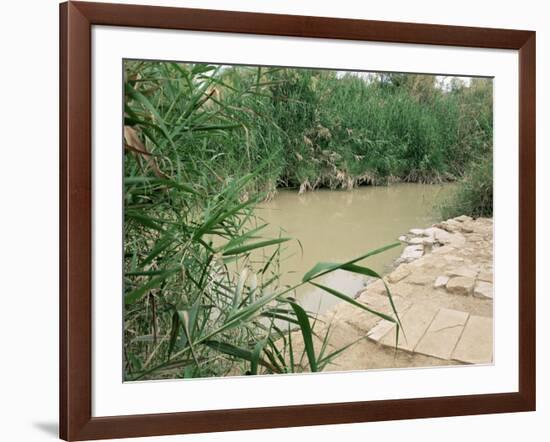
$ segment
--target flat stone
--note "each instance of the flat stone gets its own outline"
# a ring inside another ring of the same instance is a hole
[[[413,274],[407,279],[407,283],[415,285],[426,285],[431,284],[432,280],[433,282],[433,277],[418,272]]]
[[[406,246],[402,254],[399,259],[403,262],[410,262],[419,258],[423,255],[423,247],[418,245],[416,245]]]
[[[376,325],[380,319],[379,317],[363,309],[358,308],[358,307],[345,302],[340,303],[338,305],[324,316],[326,317],[330,317],[341,322],[343,322],[352,326],[357,330],[363,333],[363,335]],[[382,310],[383,306],[379,306],[375,307],[369,306],[373,310],[377,311],[378,309]]]
[[[450,359],[457,342],[462,334],[464,327],[469,315],[468,313],[444,308],[441,308],[434,318],[426,332],[416,347],[415,352],[424,354],[446,360]]]
[[[472,221],[472,218],[466,215],[460,215],[462,216],[455,217],[454,220],[460,222],[465,222]]]
[[[394,323],[386,320],[382,320],[367,333],[367,337],[372,340],[378,342],[393,328],[396,327]]]
[[[450,293],[454,294],[467,296],[472,294],[473,289],[475,282],[473,278],[464,277],[458,276],[460,277],[454,277],[450,279],[446,285],[446,290]]]
[[[409,233],[416,236],[420,236],[424,235],[424,229],[414,228],[409,230]]]
[[[452,237],[452,234],[440,228],[436,227],[433,227],[429,229],[431,236],[438,242],[442,244],[449,244]]]
[[[467,225],[464,224],[460,226],[460,231],[463,233],[473,233],[474,231],[475,230],[471,227]]]
[[[403,264],[397,267],[393,272],[388,275],[388,281],[391,283],[396,283],[408,276],[411,272],[408,266]]]
[[[459,263],[464,262],[464,258],[455,255],[448,253],[450,254],[446,254],[443,259],[449,263]]]
[[[444,245],[437,248],[432,251],[433,255],[444,255],[442,256],[450,255],[456,253],[456,249],[453,247],[449,245]]]
[[[333,317],[350,325],[365,334],[374,327],[380,320],[379,316],[346,302],[340,302],[329,311],[324,317]],[[360,303],[364,304],[373,311],[385,314],[393,317],[394,313],[389,300],[387,296],[375,294],[364,293],[357,299]],[[400,297],[394,296],[393,298],[394,304],[399,315],[403,314],[412,303]]]
[[[460,233],[454,233],[450,238],[448,242],[448,244],[449,244],[456,248],[462,248],[466,243],[466,238]]]
[[[428,328],[438,311],[436,307],[419,304],[413,304],[400,319],[402,324],[402,329],[399,330],[399,334],[397,346],[400,349],[412,352]],[[388,346],[395,347],[396,341],[396,334],[397,328],[394,324],[389,330],[379,341],[379,343]]]
[[[474,278],[478,275],[478,270],[476,268],[470,267],[462,266],[447,271],[446,274],[450,276],[458,276],[470,278]]]
[[[493,322],[492,318],[471,315],[467,322],[462,335],[453,353],[452,358],[457,361],[474,364],[491,363],[493,359]]]
[[[492,271],[480,271],[478,275],[477,274],[477,279],[483,281],[492,283],[493,281],[493,275]]]
[[[484,299],[493,299],[493,284],[488,282],[482,281],[478,281],[475,285],[473,294],[476,297]]]
[[[403,235],[402,235],[398,237],[398,240],[402,242],[407,242],[407,236]]]
[[[424,243],[424,238],[422,237],[413,237],[407,240],[408,244],[413,245],[420,245]]]
[[[374,294],[384,294],[386,293],[386,289],[383,281],[379,279],[377,279],[377,280],[368,284],[366,288],[366,292],[369,294],[373,293]]]
[[[448,282],[450,278],[447,276],[443,275],[437,277],[434,283],[434,288],[444,288]]]
[[[393,297],[394,296],[399,296],[404,298],[408,298],[409,297],[413,294],[415,290],[415,286],[409,284],[405,281],[402,281],[397,284],[393,286],[390,289]]]
[[[435,225],[435,226],[448,232],[452,233],[458,231],[460,227],[460,223],[451,219]]]
[[[435,238],[438,231],[443,231],[443,230],[437,227],[433,226],[428,228],[427,227],[424,231],[424,234],[425,236]]]
[[[320,336],[324,336],[327,331],[329,332],[329,345],[337,349],[352,343],[365,336],[364,332],[349,324],[342,320],[334,319],[325,326],[315,330]]]

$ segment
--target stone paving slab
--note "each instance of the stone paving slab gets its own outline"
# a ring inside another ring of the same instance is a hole
[[[473,364],[487,363],[491,363],[493,359],[493,322],[492,318],[471,315],[467,322],[462,335],[452,355],[452,359],[462,362]]]
[[[449,293],[465,296],[471,295],[476,281],[472,278],[460,276],[458,276],[450,279],[446,285],[446,288]]]
[[[395,324],[389,321],[382,320],[368,332],[367,337],[370,339],[378,342],[387,334],[393,329],[395,328]]]
[[[450,359],[454,349],[458,341],[462,334],[464,327],[469,315],[468,313],[444,308],[441,308],[437,314],[423,337],[415,348],[416,352],[443,359]]]
[[[400,330],[398,344],[398,348],[404,350],[413,351],[419,341],[425,333],[438,311],[435,307],[418,304],[413,304],[400,319],[405,333]],[[387,346],[395,346],[397,328],[394,325],[378,342]]]
[[[489,282],[482,281],[478,281],[475,286],[474,291],[474,296],[483,299],[492,299],[493,297],[493,284]]]
[[[492,220],[480,218],[473,220],[466,217],[458,217],[448,222],[436,224],[426,229],[418,229],[399,238],[407,246],[403,258],[411,258],[408,253],[421,255],[412,260],[399,258],[396,263],[403,263],[383,278],[390,289],[405,330],[395,348],[395,324],[347,303],[340,303],[327,310],[319,322],[320,335],[330,327],[331,333],[328,346],[333,350],[354,343],[352,347],[339,355],[329,369],[337,370],[436,365],[490,363],[493,359],[493,337],[492,321],[493,291]],[[383,280],[369,281],[364,289],[355,296],[357,301],[374,310],[393,316]],[[298,331],[296,335],[297,342],[301,336]]]

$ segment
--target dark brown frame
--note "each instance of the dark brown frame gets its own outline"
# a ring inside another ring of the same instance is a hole
[[[536,400],[535,377],[535,59],[535,32],[511,30],[268,14],[97,3],[69,2],[60,5],[60,437],[66,440],[113,438],[329,424],[526,411],[535,410]],[[288,36],[507,49],[519,51],[519,272],[519,391],[507,393],[327,404],[105,417],[92,417],[91,360],[91,249],[92,243],[91,214],[91,25],[105,25]]]

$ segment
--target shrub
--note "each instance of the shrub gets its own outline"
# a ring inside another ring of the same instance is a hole
[[[489,217],[493,215],[493,176],[492,157],[485,158],[473,163],[469,171],[459,183],[457,188],[449,200],[442,205],[441,209],[441,213],[444,218],[449,218],[458,216],[463,214],[475,217]]]

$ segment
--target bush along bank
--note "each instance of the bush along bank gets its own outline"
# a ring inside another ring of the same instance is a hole
[[[126,66],[127,124],[135,128],[160,161],[167,163],[174,153],[186,167],[205,167],[214,181],[222,185],[225,180],[245,175],[266,162],[265,171],[249,184],[249,190],[273,192],[279,187],[290,187],[306,191],[321,187],[349,189],[362,184],[383,184],[393,180],[430,183],[458,180],[466,174],[471,163],[479,158],[490,157],[492,146],[492,81],[488,79],[473,79],[467,84],[455,79],[443,87],[438,77],[425,75],[387,74],[359,74],[319,70],[198,65],[167,63],[128,62]],[[170,153],[155,142],[159,137],[168,139]]]

